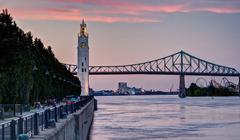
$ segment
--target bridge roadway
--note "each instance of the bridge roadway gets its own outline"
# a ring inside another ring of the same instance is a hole
[[[92,75],[116,75],[133,74],[156,75],[178,75],[180,76],[179,93],[179,97],[184,97],[186,96],[185,85],[185,75],[194,76],[214,76],[235,77],[239,77],[239,81],[238,85],[240,90],[240,73],[234,68],[216,64],[199,58],[192,55],[183,51],[181,51],[174,54],[158,59],[141,63],[127,65],[105,66],[90,66],[89,69],[89,74]],[[78,70],[77,65],[65,64],[64,64],[69,71],[76,75]]]

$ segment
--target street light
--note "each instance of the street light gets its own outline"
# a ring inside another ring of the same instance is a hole
[[[33,88],[34,100],[36,100],[38,101],[38,96],[36,92],[36,87],[35,84],[36,86],[36,81],[35,76],[36,78],[36,73],[38,70],[38,68],[35,64],[32,70],[33,72]],[[34,102],[35,102],[36,101],[34,101]]]
[[[45,75],[49,76],[50,74],[48,70],[46,70]]]
[[[56,77],[55,73],[53,76],[54,80]]]
[[[38,71],[38,69],[36,65],[34,65],[33,70],[34,72]]]

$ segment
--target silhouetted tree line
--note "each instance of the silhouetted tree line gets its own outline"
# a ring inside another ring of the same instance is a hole
[[[231,88],[225,87],[215,87],[211,84],[207,87],[200,87],[196,85],[198,84],[192,83],[187,90],[187,96],[238,96],[238,92],[233,91]]]
[[[25,104],[32,103],[36,101],[44,101],[49,98],[56,98],[61,99],[68,95],[78,95],[81,93],[80,82],[77,77],[74,77],[55,57],[50,46],[45,47],[41,40],[37,38],[33,39],[31,32],[24,33],[24,31],[20,29],[7,11],[8,10],[4,10],[0,15],[0,103],[6,104],[9,103],[20,103]]]

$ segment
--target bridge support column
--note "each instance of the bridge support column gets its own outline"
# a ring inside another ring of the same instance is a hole
[[[180,79],[179,90],[179,94],[178,94],[180,98],[185,98],[186,96],[185,82],[185,76],[184,75],[180,75]]]

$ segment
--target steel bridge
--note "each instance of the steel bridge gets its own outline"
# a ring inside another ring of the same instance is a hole
[[[184,76],[186,75],[199,76],[222,76],[227,77],[229,76],[234,77],[238,77],[239,79],[239,88],[240,86],[240,73],[234,68],[229,67],[209,62],[182,51],[179,52],[171,55],[158,59],[141,63],[125,65],[107,66],[90,66],[89,69],[89,74],[92,75],[111,75],[134,74],[139,74],[172,75],[179,75],[180,77],[179,95],[180,97],[184,97],[186,96],[185,89],[185,80]],[[68,64],[64,64],[68,70],[72,72],[75,76],[77,73],[77,65]]]

